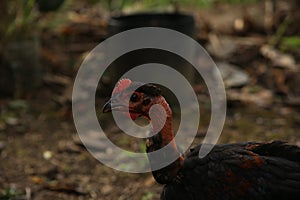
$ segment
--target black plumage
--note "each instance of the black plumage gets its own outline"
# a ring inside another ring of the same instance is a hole
[[[202,199],[211,200],[259,199],[300,199],[300,148],[296,146],[291,145],[278,141],[270,143],[248,143],[232,144],[216,145],[210,153],[205,157],[201,159],[197,156],[201,145],[198,146],[189,153],[186,156],[177,177],[170,183],[165,186],[161,195],[162,200],[198,200]]]

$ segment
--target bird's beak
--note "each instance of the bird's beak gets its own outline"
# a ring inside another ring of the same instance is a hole
[[[103,107],[102,112],[105,113],[111,112],[113,110],[121,111],[125,111],[127,106],[123,103],[116,97],[112,97]]]
[[[105,104],[103,107],[102,112],[105,113],[111,112],[112,109],[111,104],[111,100],[110,100],[106,103]]]

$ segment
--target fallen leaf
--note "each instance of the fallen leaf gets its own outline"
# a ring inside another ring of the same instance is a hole
[[[103,185],[105,186],[101,187],[101,193],[104,195],[106,195],[110,193],[113,189],[113,187],[112,186],[107,184],[108,185]]]

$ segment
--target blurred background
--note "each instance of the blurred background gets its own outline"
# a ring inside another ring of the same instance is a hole
[[[300,25],[300,0],[294,0],[164,0],[160,1],[148,0],[85,0],[6,0],[0,2],[1,11],[0,18],[0,200],[16,199],[20,200],[41,199],[117,199],[150,200],[158,199],[162,187],[155,182],[150,173],[142,174],[128,174],[108,168],[92,157],[85,149],[77,135],[72,118],[71,101],[73,81],[82,61],[91,50],[103,40],[117,33],[131,28],[147,26],[159,26],[173,29],[193,37],[207,50],[217,64],[223,77],[226,88],[228,110],[225,125],[219,143],[226,143],[244,141],[260,141],[283,140],[300,146]],[[123,148],[138,152],[145,152],[144,141],[127,137],[118,129],[110,115],[102,115],[100,111],[103,104],[108,98],[117,79],[127,70],[144,62],[167,57],[164,63],[177,69],[190,80],[198,97],[201,108],[201,120],[197,136],[194,143],[199,144],[203,140],[210,118],[210,101],[208,92],[202,80],[184,60],[174,58],[166,52],[158,54],[150,50],[130,53],[117,59],[110,67],[100,81],[96,97],[96,107],[99,111],[99,123],[104,126],[106,134],[114,143]]]

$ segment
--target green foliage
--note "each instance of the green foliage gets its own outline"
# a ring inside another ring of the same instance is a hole
[[[28,111],[29,110],[29,106],[27,102],[23,100],[19,99],[20,100],[14,100],[9,103],[9,108],[15,111],[21,112],[23,113]]]
[[[7,188],[3,190],[0,190],[0,199],[3,200],[18,199],[20,199],[17,197],[19,197],[23,194],[15,188],[13,187],[9,188]]]
[[[282,51],[291,50],[299,49],[300,47],[300,37],[298,36],[292,36],[288,37],[284,37],[281,42],[280,48]]]
[[[154,199],[154,195],[155,196],[152,192],[148,192],[142,196],[141,200],[150,200]]]
[[[219,2],[226,3],[234,4],[249,3],[254,3],[259,1],[257,0],[215,0],[215,2]]]
[[[148,165],[148,161],[146,153],[144,156],[145,159],[140,159],[139,158],[138,163],[128,161],[131,159],[135,160],[136,158],[135,152],[127,151],[125,151],[116,157],[116,159],[119,163],[120,160],[126,160],[126,162],[124,162],[118,165],[118,168],[125,171],[129,171],[134,169],[138,166],[138,168],[143,168],[147,166]],[[133,164],[137,164],[137,165],[133,165]]]
[[[12,0],[8,1],[0,1],[0,6],[2,11],[0,14],[0,37],[1,43],[8,41],[15,40],[19,38],[30,37],[32,36],[35,30],[38,13],[35,7],[35,0]]]
[[[103,0],[105,1],[97,0],[89,0],[92,4],[97,3],[101,3],[107,8],[111,11],[118,10],[122,10],[129,7],[134,7],[135,5],[139,5],[139,7],[143,10],[154,9],[167,8],[171,6],[176,7],[187,7],[200,8],[204,8],[212,6],[216,3],[227,3],[231,4],[248,3],[254,3],[259,1],[257,0],[159,0],[161,1],[153,0]]]
[[[282,38],[286,32],[289,26],[291,25],[292,21],[290,16],[289,15],[285,17],[285,18],[277,28],[276,32],[275,33],[271,38],[270,42],[269,42],[271,46],[275,47],[279,44],[280,44]]]
[[[180,0],[182,1],[176,0],[178,1],[173,1],[171,2],[175,2],[180,6],[184,6],[197,8],[202,9],[200,8],[205,8],[210,7],[217,3],[235,4],[248,3],[254,3],[258,1],[259,0]]]

